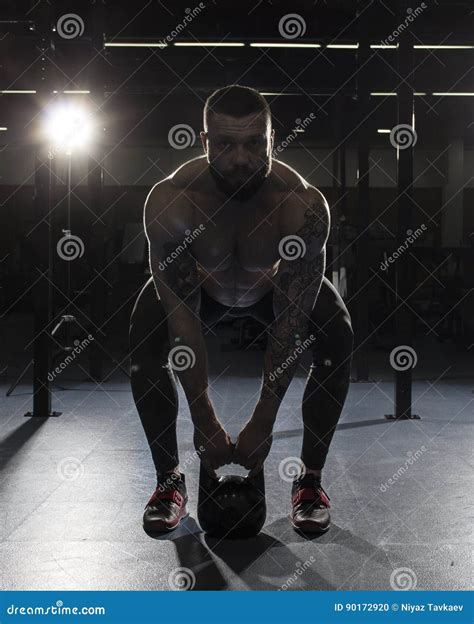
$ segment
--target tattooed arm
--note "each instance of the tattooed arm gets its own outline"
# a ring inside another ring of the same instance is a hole
[[[275,319],[269,329],[268,343],[264,359],[263,381],[260,397],[250,419],[239,434],[234,453],[234,460],[249,469],[253,475],[260,470],[271,448],[273,427],[280,404],[293,377],[301,354],[311,341],[308,323],[312,308],[321,286],[325,268],[325,247],[330,225],[330,215],[326,199],[315,189],[311,187],[303,193],[292,196],[282,212],[280,245],[282,256],[274,282],[273,300]]]
[[[325,269],[325,247],[330,227],[330,215],[327,203],[323,195],[311,186],[305,193],[291,197],[291,216],[289,222],[283,221],[280,264],[274,280],[273,302],[275,318],[269,330],[269,338],[264,360],[263,380],[260,398],[255,409],[254,416],[260,416],[273,424],[279,407],[296,370],[301,355],[311,344],[314,337],[309,330],[309,318],[320,289]]]

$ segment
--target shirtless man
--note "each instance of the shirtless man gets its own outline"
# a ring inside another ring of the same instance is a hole
[[[209,471],[228,463],[238,463],[256,473],[269,453],[276,415],[305,348],[312,350],[312,363],[302,399],[303,434],[301,472],[292,484],[292,526],[306,532],[322,532],[330,528],[329,500],[321,485],[321,472],[348,391],[353,342],[350,316],[337,291],[325,277],[325,247],[330,227],[330,213],[324,196],[288,165],[272,158],[274,135],[268,103],[255,89],[232,84],[213,93],[204,106],[204,131],[200,132],[205,155],[189,161],[152,188],[145,203],[144,218],[152,276],[140,292],[132,313],[130,328],[131,377],[132,393],[150,448],[157,475],[157,487],[144,509],[144,528],[150,531],[172,531],[186,513],[187,498],[184,475],[179,469],[176,430],[178,403],[174,373],[178,376],[187,399],[194,428],[194,444]],[[208,363],[202,325],[246,315],[266,323],[268,337],[261,390],[251,416],[233,445],[208,396]]]

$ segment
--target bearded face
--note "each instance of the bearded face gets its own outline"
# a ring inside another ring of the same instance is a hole
[[[262,114],[246,116],[239,118],[222,114],[212,114],[206,138],[207,156],[209,165],[209,169],[218,189],[228,197],[238,201],[247,201],[257,192],[271,171],[272,132],[268,122]]]

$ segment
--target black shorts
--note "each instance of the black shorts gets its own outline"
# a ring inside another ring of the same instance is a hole
[[[201,287],[201,305],[199,315],[205,328],[211,328],[221,321],[236,319],[246,317],[251,317],[267,326],[274,320],[273,303],[273,289],[268,292],[257,302],[251,306],[245,307],[227,306],[220,303],[215,300]]]
[[[344,333],[343,328],[347,326],[351,327],[351,321],[349,313],[338,291],[328,279],[324,276],[318,297],[308,317],[308,331],[317,337],[317,342],[322,352],[325,341],[336,344],[340,336]],[[131,317],[130,332],[134,334],[133,343],[151,342],[150,350],[162,350],[167,334],[165,312],[156,292],[152,277],[151,276],[138,295]],[[274,321],[273,303],[273,289],[268,292],[254,305],[246,307],[225,306],[215,300],[201,287],[201,305],[199,314],[203,325],[203,334],[210,330],[220,321],[246,317],[252,317],[267,327]]]

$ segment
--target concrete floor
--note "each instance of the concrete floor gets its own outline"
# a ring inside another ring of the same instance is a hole
[[[414,410],[422,419],[398,422],[384,420],[384,415],[393,411],[393,387],[387,353],[375,352],[371,355],[373,382],[352,383],[323,475],[323,484],[332,499],[332,527],[325,535],[309,540],[294,533],[288,521],[290,484],[280,479],[277,468],[283,459],[299,455],[301,439],[300,403],[304,381],[302,369],[290,387],[279,415],[272,450],[266,465],[268,519],[260,536],[247,541],[211,540],[202,534],[196,520],[198,462],[193,460],[192,429],[182,393],[179,432],[182,460],[186,469],[191,515],[177,531],[161,540],[148,537],[140,526],[143,509],[155,486],[153,467],[126,377],[119,371],[103,386],[81,381],[81,369],[66,370],[54,386],[53,409],[63,411],[62,417],[43,420],[23,417],[32,406],[31,384],[26,379],[8,399],[4,394],[18,370],[10,369],[0,388],[0,415],[2,427],[0,454],[2,498],[0,560],[1,590],[148,590],[176,588],[181,577],[195,589],[235,589],[380,590],[406,586],[421,590],[467,590],[472,588],[472,504],[468,493],[472,492],[473,350],[460,355],[451,345],[434,344],[419,352],[413,392]],[[217,411],[233,437],[249,416],[259,384],[262,352],[213,353],[210,340],[212,397]],[[402,475],[382,491],[380,486],[397,472]]]

